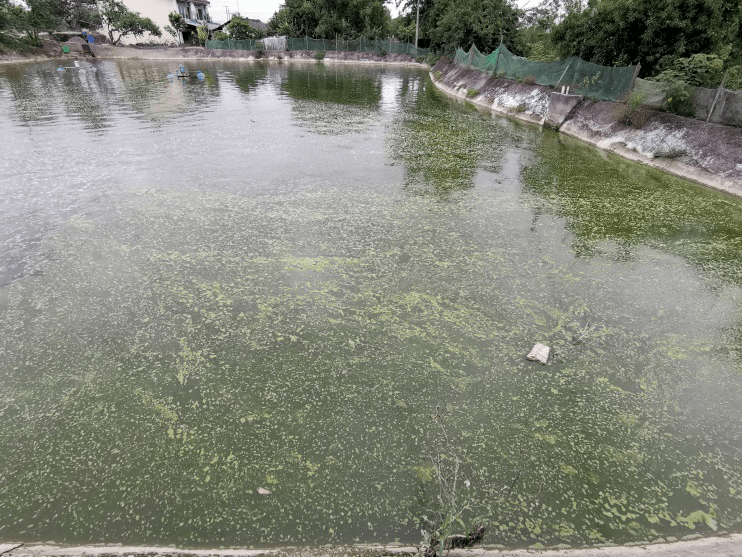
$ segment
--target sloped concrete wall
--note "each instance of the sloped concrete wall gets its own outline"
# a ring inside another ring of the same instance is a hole
[[[559,94],[546,87],[493,78],[478,70],[466,69],[441,59],[432,69],[431,76],[436,87],[455,97],[509,117],[543,126],[550,120],[561,134],[573,137],[600,149],[734,195],[742,197],[742,127],[725,126],[648,109],[639,129],[619,122],[619,113],[624,106],[619,103],[564,97],[577,97]],[[717,110],[723,115],[735,110],[736,100]]]
[[[734,91],[722,89],[719,95],[711,117],[709,121],[717,124],[738,126],[742,127],[742,91]],[[705,121],[717,95],[717,89],[710,89],[698,87],[695,92],[693,102],[696,117]]]

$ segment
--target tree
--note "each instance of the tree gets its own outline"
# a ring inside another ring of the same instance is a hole
[[[55,31],[63,19],[65,14],[63,5],[57,0],[25,0],[28,8],[20,22],[32,43],[38,44],[38,34],[42,31]]]
[[[183,17],[177,12],[173,11],[168,14],[168,17],[170,22],[170,26],[165,27],[165,30],[174,37],[179,44],[181,43],[181,36],[180,32],[184,30],[187,26]]]
[[[415,33],[415,21],[413,17],[409,15],[400,15],[392,20],[390,31],[392,35],[401,41],[410,43],[414,41]]]
[[[133,35],[137,37],[143,36],[146,31],[153,35],[159,37],[162,33],[159,27],[150,19],[142,16],[138,13],[129,11],[127,7],[119,0],[102,0],[99,5],[99,9],[103,24],[107,29],[110,41],[114,44],[118,44],[123,37],[129,35]]]
[[[227,26],[227,30],[232,38],[237,40],[260,39],[264,38],[266,35],[265,31],[252,26],[249,19],[236,16],[234,16]]]
[[[428,30],[431,48],[440,51],[451,51],[458,47],[467,48],[474,43],[481,52],[489,52],[497,48],[501,41],[507,44],[509,49],[517,54],[521,52],[517,42],[517,33],[519,17],[519,11],[506,0],[436,0],[427,23],[435,22]]]
[[[102,23],[100,15],[97,8],[97,2],[94,0],[58,0],[62,11],[64,20],[71,29],[97,29],[101,27]]]
[[[318,38],[334,39],[338,37],[343,39],[372,38],[388,36],[391,20],[390,13],[384,5],[384,0],[348,0],[340,3],[335,0],[287,0],[269,21],[269,29],[282,34],[289,34],[295,36],[307,36]]]
[[[575,55],[592,62],[609,66],[642,63],[642,75],[650,75],[671,65],[673,60],[699,53],[713,54],[731,43],[738,52],[742,44],[739,27],[742,20],[742,4],[735,0],[591,0],[588,9],[567,15],[553,30],[552,39],[563,57]]]
[[[207,25],[202,25],[197,28],[197,34],[199,42],[201,46],[205,46],[209,38],[209,29]]]

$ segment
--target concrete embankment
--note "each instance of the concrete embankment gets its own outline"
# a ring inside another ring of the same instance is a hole
[[[200,47],[163,47],[159,48],[114,46],[109,44],[96,44],[89,46],[95,58],[117,60],[174,60],[178,61],[199,60],[255,60],[259,59],[310,62],[317,62],[316,52],[307,50],[285,51],[264,51],[260,54],[256,51],[234,50],[213,50]],[[410,65],[427,69],[427,65],[415,61],[412,57],[402,54],[387,54],[383,56],[379,53],[362,51],[326,51],[322,61],[328,63],[368,63],[386,65]],[[58,58],[78,59],[85,54],[81,52],[80,44],[73,42],[52,45],[50,40],[43,49],[31,52],[0,55],[0,63],[12,63],[41,61]],[[62,54],[61,46],[69,46],[70,54]]]
[[[85,557],[89,556],[106,557],[187,557],[257,557],[263,555],[275,557],[393,557],[412,556],[417,554],[417,547],[367,546],[303,548],[290,548],[266,550],[231,549],[212,549],[192,550],[169,547],[146,547],[113,545],[65,546],[46,544],[0,544],[0,557]],[[712,557],[742,557],[742,534],[734,534],[661,544],[626,546],[618,546],[572,549],[519,549],[515,550],[482,548],[466,550],[454,550],[446,553],[447,557]]]
[[[654,110],[646,110],[640,129],[618,122],[618,115],[623,104],[586,99],[579,95],[563,95],[549,87],[497,78],[479,70],[463,67],[442,59],[431,69],[431,77],[438,88],[450,95],[467,101],[492,112],[537,125],[551,128],[601,149],[716,189],[742,197],[742,128],[719,125]]]

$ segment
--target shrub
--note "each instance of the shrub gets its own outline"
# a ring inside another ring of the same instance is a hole
[[[506,74],[505,75],[505,71],[500,70],[502,71],[497,72],[496,77],[502,79],[504,79]]]
[[[420,56],[415,59],[416,62],[421,64],[425,62],[425,58],[424,56]]]
[[[442,77],[442,72],[437,70],[437,71],[434,72],[433,76],[435,80],[440,80]]]
[[[678,80],[672,80],[665,83],[666,100],[662,108],[667,111],[678,115],[691,117],[695,115],[692,103],[693,91],[686,83]]]
[[[650,79],[659,82],[684,82],[690,85],[712,88],[718,87],[722,81],[724,64],[724,60],[718,56],[705,54],[695,54],[687,58],[678,58],[670,63],[668,68]]]
[[[478,89],[468,89],[467,92],[466,96],[467,98],[471,98],[476,97],[480,93]]]
[[[434,65],[440,60],[442,56],[438,54],[433,53],[429,53],[425,58],[424,56],[424,62],[430,66]]]
[[[255,49],[256,53],[256,58],[260,58],[264,55],[265,48],[263,43],[259,41],[256,41]]]
[[[526,111],[526,107],[525,103],[520,103],[519,105],[514,108],[515,112],[521,113]]]
[[[201,46],[205,46],[209,36],[209,31],[208,26],[205,25],[197,27],[197,31],[198,41]]]
[[[386,57],[387,55],[387,51],[383,48],[381,48],[379,52],[382,57]]]
[[[264,38],[266,35],[265,31],[254,27],[250,24],[249,19],[237,16],[233,16],[227,28],[231,37],[237,40],[260,39]]]
[[[325,58],[326,52],[323,50],[318,50],[317,52],[316,50],[314,57],[317,61],[321,61]]]
[[[644,97],[639,91],[632,91],[627,98],[625,102],[618,105],[615,113],[616,121],[623,124],[639,129],[643,128],[649,117],[649,110],[643,105]]]
[[[220,41],[225,41],[229,39],[229,35],[226,33],[222,31],[216,31],[213,36],[214,39]]]
[[[530,75],[523,78],[522,83],[529,85],[534,85],[536,82],[536,80],[534,76]]]

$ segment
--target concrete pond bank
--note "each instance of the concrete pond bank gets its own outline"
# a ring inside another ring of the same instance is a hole
[[[216,50],[199,47],[157,47],[115,46],[108,44],[94,44],[88,46],[94,58],[113,60],[175,60],[179,61],[200,60],[210,61],[217,60],[238,60],[253,61],[257,59],[308,62],[317,62],[316,51],[301,50],[287,51],[275,51],[267,50],[262,52],[239,50]],[[52,59],[81,59],[86,56],[80,41],[73,40],[63,43],[57,43],[53,41],[45,41],[43,48],[23,53],[0,54],[0,63],[14,63],[46,61]],[[367,63],[397,66],[401,65],[418,67],[422,69],[428,69],[428,65],[417,61],[406,54],[387,54],[383,56],[379,53],[363,51],[326,51],[321,62],[330,63]],[[68,47],[71,52],[64,54],[61,49],[62,45]]]
[[[157,547],[110,545],[66,546],[51,544],[0,544],[0,557],[85,557],[89,556],[104,557],[187,557],[257,557],[265,554],[274,557],[382,557],[413,556],[418,554],[418,548],[399,546],[344,546],[309,548],[282,548],[267,550],[243,549],[203,549],[193,550],[170,547]],[[446,557],[733,557],[742,557],[742,534],[731,534],[649,545],[613,546],[573,549],[516,549],[480,548],[461,550],[453,550],[445,554]]]
[[[532,124],[553,129],[601,149],[695,182],[742,197],[742,128],[719,125],[655,110],[644,109],[641,128],[619,122],[619,112],[625,106],[621,103],[593,100],[572,94],[563,94],[545,86],[517,82],[492,76],[479,70],[463,67],[442,59],[431,70],[431,78],[437,88],[450,95],[492,112]]]

